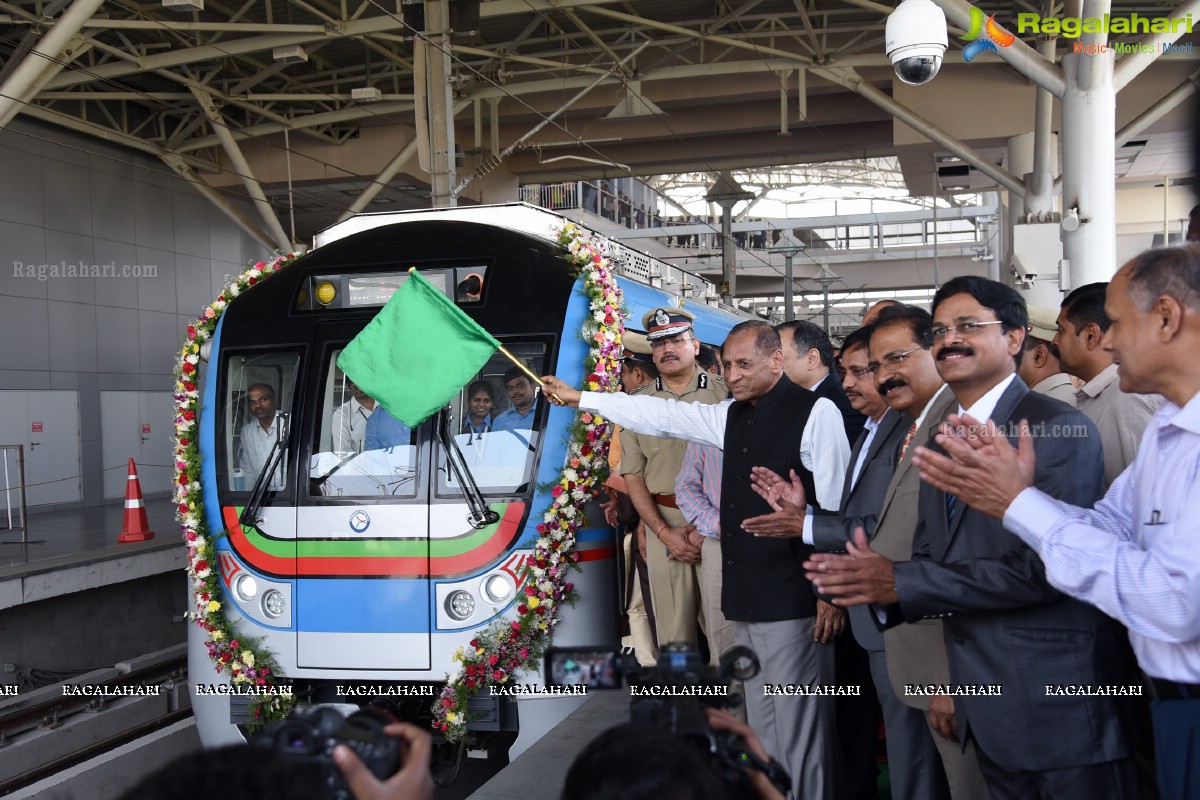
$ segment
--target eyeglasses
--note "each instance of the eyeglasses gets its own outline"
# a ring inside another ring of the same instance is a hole
[[[875,372],[880,367],[885,365],[889,367],[897,367],[904,363],[905,359],[913,353],[923,349],[923,347],[918,346],[906,351],[895,353],[890,353],[883,356],[881,360],[883,364],[875,364],[874,367],[867,367]]]
[[[651,341],[650,345],[653,350],[661,349],[668,346],[673,347],[682,343],[693,341],[693,337],[679,337],[665,338]]]
[[[1003,325],[1003,321],[996,320],[980,322],[976,321],[970,321],[951,326],[941,326],[933,327],[930,332],[934,341],[939,341],[945,338],[949,333],[954,332],[963,337],[968,337],[977,334],[981,327],[992,325]]]
[[[853,375],[855,379],[860,380],[875,373],[879,367],[878,363],[874,364],[870,364],[866,367],[848,367],[847,371]]]

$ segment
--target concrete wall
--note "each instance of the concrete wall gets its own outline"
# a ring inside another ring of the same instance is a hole
[[[263,248],[157,159],[20,118],[0,132],[0,337],[0,389],[66,389],[80,392],[82,500],[85,505],[100,505],[103,495],[101,470],[121,465],[101,463],[100,391],[105,390],[170,390],[173,361],[186,323],[213,299],[226,277],[264,255]],[[116,277],[51,277],[48,269],[37,275],[41,265],[88,267],[111,265]]]

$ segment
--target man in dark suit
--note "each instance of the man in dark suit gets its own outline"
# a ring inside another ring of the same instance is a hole
[[[802,536],[820,552],[844,552],[855,528],[863,527],[872,538],[885,491],[893,473],[900,445],[913,419],[889,408],[877,392],[868,356],[871,328],[867,327],[851,333],[844,341],[841,362],[846,371],[842,386],[853,408],[867,416],[866,426],[854,445],[844,481],[838,517],[801,515],[777,502],[773,503],[776,512],[744,521],[746,531],[762,536]],[[844,783],[837,796],[847,798],[876,797],[874,747],[878,729],[881,703],[886,727],[889,769],[893,797],[935,800],[937,795],[914,789],[922,777],[909,774],[916,761],[909,756],[904,718],[910,716],[918,732],[927,738],[923,716],[898,702],[888,681],[883,636],[865,607],[849,609],[853,638],[839,637],[836,646],[849,645],[866,658],[859,673],[849,672],[839,650],[835,652],[835,668],[839,684],[861,686],[860,696],[837,698],[837,720],[842,749]],[[772,501],[771,487],[785,480],[770,470],[760,470],[755,477],[761,495]]]
[[[825,331],[811,322],[792,320],[777,325],[784,355],[784,372],[795,383],[834,403],[843,417],[848,442],[851,446],[856,441],[866,422],[866,416],[850,403],[836,375],[831,374],[833,359],[833,350],[831,342]]]
[[[847,605],[870,603],[884,623],[942,617],[960,740],[974,740],[980,764],[993,799],[1136,797],[1132,760],[1119,699],[1095,690],[1132,683],[1119,656],[1121,631],[1100,612],[1051,588],[1037,553],[993,520],[929,485],[921,485],[912,561],[894,564],[872,550],[860,532],[846,555],[818,554],[808,561],[809,575],[820,590]],[[1087,507],[1101,496],[1102,450],[1094,424],[1066,405],[1030,391],[1014,374],[1028,324],[1024,301],[1009,287],[979,277],[960,277],[945,284],[933,298],[933,353],[939,372],[954,393],[961,414],[992,421],[1016,439],[1016,423],[1024,419],[1033,426],[1038,465],[1034,484],[1057,499]]]

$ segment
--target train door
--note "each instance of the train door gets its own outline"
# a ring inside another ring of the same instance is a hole
[[[313,371],[308,406],[316,411],[305,433],[309,443],[307,484],[298,514],[296,568],[297,666],[303,669],[394,671],[430,670],[429,545],[429,508],[426,500],[431,447],[429,423],[412,432],[357,388],[335,365],[339,353],[361,326],[350,323],[322,323],[314,352],[320,360]]]

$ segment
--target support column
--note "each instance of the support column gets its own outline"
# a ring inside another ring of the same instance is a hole
[[[710,202],[719,204],[722,210],[721,222],[722,244],[722,283],[721,287],[722,301],[732,305],[736,298],[736,244],[732,236],[732,208],[737,202],[755,199],[754,193],[746,191],[734,180],[729,172],[722,172],[713,186],[709,190],[705,198]]]
[[[431,202],[433,208],[457,206],[457,199],[452,191],[456,183],[454,156],[455,149],[454,126],[451,114],[451,89],[450,84],[451,68],[448,0],[424,0],[426,30],[418,45],[426,49],[426,94],[428,109],[430,152]]]
[[[1062,102],[1062,128],[1064,132],[1062,205],[1064,257],[1069,261],[1069,286],[1060,287],[1065,291],[1093,282],[1110,280],[1115,271],[1115,99],[1112,59],[1069,53],[1062,58],[1067,80]],[[1088,85],[1080,84],[1085,70],[1090,81]]]
[[[283,228],[231,132],[210,95],[192,86],[192,91],[203,111],[209,119],[211,127],[221,144],[235,172],[239,177],[267,227],[276,247],[285,252],[291,252],[294,247]]]

